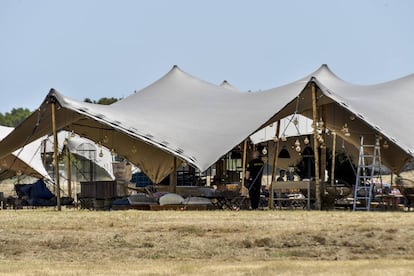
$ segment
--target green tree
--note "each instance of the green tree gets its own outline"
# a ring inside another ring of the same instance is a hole
[[[104,97],[100,99],[96,102],[98,103],[96,104],[109,105],[113,103],[118,101],[118,99],[113,97],[109,98]]]
[[[111,98],[103,97],[104,98],[100,98],[97,102],[96,100],[91,100],[90,98],[86,98],[85,97],[84,102],[98,104],[105,105],[109,105],[113,103],[121,99],[119,99],[112,97]]]
[[[16,127],[18,125],[24,120],[31,114],[30,110],[26,108],[13,108],[10,112],[6,112],[5,114],[0,113],[0,125],[12,127]]]

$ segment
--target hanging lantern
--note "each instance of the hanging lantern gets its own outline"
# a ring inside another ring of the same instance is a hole
[[[299,146],[301,145],[299,139],[296,139],[295,143],[293,144],[297,147],[301,147]]]
[[[347,124],[348,123],[345,123],[341,130],[344,134],[344,136],[349,137],[350,135],[349,130]]]
[[[102,158],[104,155],[101,147],[99,154],[99,158],[100,156]]]
[[[289,151],[287,150],[285,146],[284,146],[280,152],[278,156],[278,158],[289,159],[290,157]]]
[[[297,117],[295,117],[293,121],[293,123],[296,127],[299,123],[299,121]]]
[[[300,153],[301,152],[301,148],[300,145],[295,147],[296,152]]]
[[[262,150],[262,154],[265,155],[268,153],[267,149],[265,146]]]
[[[324,127],[324,123],[321,117],[319,121],[317,124],[318,131],[322,132],[322,131]]]
[[[105,144],[109,142],[109,138],[106,134],[103,138],[103,143],[105,143]]]
[[[307,137],[309,136],[305,136],[304,141],[303,141],[305,145],[308,145],[310,142],[309,138]]]
[[[386,149],[390,148],[389,147],[389,145],[387,141],[385,140],[383,144],[383,148]]]

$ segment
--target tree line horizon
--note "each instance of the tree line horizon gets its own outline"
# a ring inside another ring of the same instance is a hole
[[[14,127],[18,126],[21,122],[25,120],[33,111],[30,111],[30,109],[21,107],[17,107],[19,108],[12,108],[12,110],[4,113],[0,112],[0,126]],[[85,102],[89,103],[105,105],[109,105],[120,100],[120,99],[112,97],[108,98],[109,97],[103,97],[98,100],[93,100],[89,98],[85,98],[84,101]]]

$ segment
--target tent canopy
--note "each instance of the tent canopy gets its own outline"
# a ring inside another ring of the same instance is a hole
[[[315,83],[317,87],[318,111],[329,129],[337,130],[338,136],[343,125],[348,124],[351,136],[343,138],[358,146],[360,135],[368,136],[364,140],[374,139],[376,134],[389,141],[389,149],[383,151],[383,161],[387,166],[396,171],[401,169],[413,153],[414,143],[411,138],[413,130],[402,131],[402,121],[414,117],[414,111],[410,107],[410,94],[414,88],[414,75],[401,79],[378,85],[362,86],[346,83],[334,75],[324,64],[318,70],[304,78],[286,85],[265,91],[251,93],[235,91],[200,80],[184,72],[175,66],[163,77],[149,86],[109,106],[93,104],[77,101],[64,96],[53,89],[49,93],[39,109],[35,112],[0,143],[0,158],[22,146],[25,142],[34,140],[52,132],[50,102],[57,103],[56,118],[57,128],[72,131],[114,150],[142,169],[154,183],[158,183],[174,170],[174,158],[179,158],[204,171],[223,155],[256,131],[291,114],[301,114],[310,118],[312,113],[311,89],[310,84]],[[399,109],[383,105],[389,102],[391,95]]]
[[[0,163],[0,180],[7,179],[16,176],[19,172],[25,175],[30,176],[41,179],[45,179],[50,180],[50,177],[43,165],[40,152],[41,142],[42,139],[39,139],[27,145],[23,148],[5,156],[1,158]],[[0,139],[5,137],[14,130],[10,127],[0,126]]]

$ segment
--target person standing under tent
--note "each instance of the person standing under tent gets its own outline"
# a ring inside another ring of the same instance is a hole
[[[279,181],[284,181],[284,178],[286,174],[286,171],[284,170],[280,170],[280,174],[276,181],[281,182]]]
[[[249,195],[252,210],[258,209],[259,205],[261,189],[261,184],[264,162],[259,158],[260,154],[256,149],[252,154],[253,159],[247,164],[245,177],[248,183]]]

